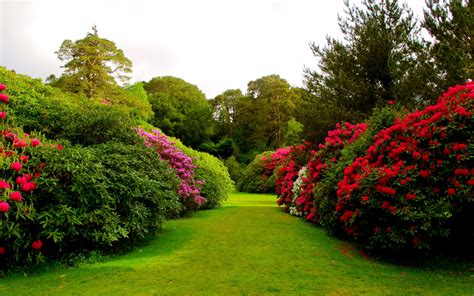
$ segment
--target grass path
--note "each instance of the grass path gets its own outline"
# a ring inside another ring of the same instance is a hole
[[[428,270],[396,266],[366,259],[348,244],[329,237],[320,229],[281,212],[275,205],[275,196],[237,193],[233,195],[222,208],[198,213],[191,218],[167,222],[162,233],[148,245],[129,254],[94,264],[85,264],[78,268],[57,268],[31,276],[14,275],[0,280],[0,295],[174,295],[205,294],[246,295],[267,294],[358,295],[362,294],[405,295],[474,295],[474,277],[468,272],[460,275],[449,270]]]

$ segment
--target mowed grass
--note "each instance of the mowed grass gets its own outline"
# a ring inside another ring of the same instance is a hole
[[[15,274],[0,280],[0,295],[198,295],[202,294],[241,295],[273,294],[334,295],[474,295],[474,279],[469,267],[461,275],[458,270],[404,267],[375,261],[362,255],[351,245],[329,237],[320,229],[282,212],[275,204],[275,196],[238,193],[233,195],[222,208],[200,212],[190,218],[167,222],[162,233],[148,245],[129,254],[93,264],[85,264],[77,268],[56,268],[32,275]]]

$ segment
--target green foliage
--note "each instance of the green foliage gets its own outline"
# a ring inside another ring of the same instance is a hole
[[[245,168],[245,166],[237,161],[237,159],[233,156],[231,156],[224,161],[224,165],[228,168],[229,174],[231,178],[234,182],[236,184],[238,184],[243,175]]]
[[[311,48],[315,56],[319,61],[319,70],[306,70],[306,84],[307,92],[302,105],[302,114],[298,117],[305,126],[312,139],[316,141],[321,140],[320,130],[325,130],[342,120],[353,122],[360,122],[371,114],[373,107],[382,106],[388,101],[393,100],[410,104],[414,104],[416,99],[421,95],[425,94],[427,77],[426,68],[422,67],[417,59],[423,53],[423,47],[418,38],[419,29],[411,11],[406,4],[400,5],[398,0],[377,1],[371,0],[364,0],[361,7],[352,6],[346,1],[345,17],[340,18],[339,25],[344,37],[344,42],[328,37],[326,46],[321,47],[313,43]]]
[[[287,81],[281,78],[277,75],[268,75],[248,83],[247,96],[238,101],[234,127],[234,139],[242,152],[246,153],[252,150],[275,149],[282,146],[284,142],[285,129],[288,121],[293,114],[299,99],[298,93],[289,85]]]
[[[217,130],[216,132],[219,137],[232,137],[234,132],[234,128],[236,121],[236,115],[238,111],[238,104],[244,97],[240,89],[230,89],[232,90],[227,90],[223,93],[217,96],[213,99],[209,101],[213,109],[214,115],[215,120],[216,118]]]
[[[234,143],[232,139],[228,138],[222,138],[218,143],[214,143],[210,141],[204,143],[200,145],[199,150],[203,151],[220,158],[221,159],[225,159],[229,157],[233,154],[234,150]]]
[[[115,77],[124,82],[130,78],[126,75],[131,72],[132,62],[125,56],[122,50],[117,48],[114,42],[99,37],[95,26],[92,27],[93,33],[88,33],[86,37],[76,41],[64,40],[60,48],[56,53],[61,61],[65,62],[64,68],[65,68],[64,78],[55,83],[57,86],[69,91],[86,95],[89,98],[96,96],[98,92],[103,91],[116,84]]]
[[[45,85],[39,80],[16,74],[0,66],[0,80],[9,86],[8,92],[11,98],[12,116],[15,117],[16,123],[24,128],[25,132],[40,131],[50,138],[55,139],[66,139],[76,144],[89,145],[115,140],[130,143],[134,142],[133,134],[130,129],[134,124],[130,114],[130,110],[122,106],[113,104],[104,105],[99,102],[81,96],[64,93],[58,89]]]
[[[424,12],[424,17],[423,26],[434,39],[427,46],[427,53],[433,62],[428,65],[435,74],[434,83],[438,86],[434,89],[446,89],[450,86],[464,83],[474,77],[474,47],[473,43],[474,37],[474,6],[471,0],[426,0],[427,8]]]
[[[256,155],[252,162],[249,163],[245,169],[239,181],[238,186],[239,190],[243,192],[260,193],[270,193],[275,191],[276,173],[269,176],[264,175],[266,171],[265,165],[267,160],[272,158],[271,157],[274,152],[268,151],[263,153]]]
[[[197,180],[203,180],[206,182],[201,186],[201,195],[208,200],[201,207],[205,209],[215,208],[219,206],[228,198],[229,194],[235,191],[234,183],[230,177],[227,169],[224,165],[222,161],[207,153],[197,151],[185,146],[177,139],[172,139],[178,148],[193,159],[193,163],[197,166],[194,177]]]
[[[294,118],[290,118],[290,119],[287,123],[287,125],[285,131],[285,137],[284,135],[285,142],[284,146],[290,146],[299,144],[303,142],[303,134],[302,134],[304,126]]]
[[[67,148],[59,152],[46,149],[37,155],[47,164],[45,171],[39,181],[38,189],[34,192],[35,200],[34,206],[38,216],[38,222],[41,226],[38,235],[46,239],[45,244],[49,246],[45,252],[51,256],[62,256],[71,252],[78,252],[88,250],[111,250],[127,248],[156,233],[164,219],[177,213],[180,209],[179,199],[176,190],[178,181],[165,162],[159,160],[154,151],[140,145],[128,145],[110,142],[106,144],[88,148],[75,147]]]
[[[156,77],[143,85],[148,95],[155,116],[150,122],[155,126],[159,128],[167,135],[179,138],[184,144],[195,148],[207,140],[213,132],[213,120],[211,107],[204,94],[194,85],[188,83],[181,79],[173,77],[168,76],[164,77]]]

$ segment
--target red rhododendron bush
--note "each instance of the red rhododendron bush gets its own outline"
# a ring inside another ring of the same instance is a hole
[[[283,147],[285,148],[280,148],[275,151],[267,151],[257,155],[255,157],[252,161],[246,168],[239,182],[238,186],[239,190],[246,192],[261,193],[266,193],[275,192],[275,181],[277,177],[276,174],[281,167],[285,165],[291,148],[289,147]]]
[[[343,124],[337,124],[336,129],[329,132],[325,140],[324,144],[320,144],[317,151],[311,150],[312,157],[309,162],[303,167],[291,159],[288,165],[280,170],[279,177],[277,181],[277,185],[279,197],[278,204],[285,204],[285,209],[292,214],[298,216],[304,216],[306,220],[316,222],[318,218],[318,212],[313,199],[318,198],[312,193],[315,187],[321,179],[325,171],[330,170],[337,161],[341,150],[347,143],[351,143],[359,137],[367,128],[367,124],[360,124],[354,125],[347,122]]]
[[[383,130],[376,135],[365,156],[356,158],[353,163],[344,169],[344,177],[338,184],[337,192],[338,200],[334,210],[339,225],[350,237],[378,248],[398,249],[405,248],[423,249],[432,247],[433,243],[449,236],[454,229],[467,223],[472,223],[472,214],[466,213],[473,207],[474,165],[473,157],[474,147],[473,138],[474,126],[473,118],[474,82],[451,88],[438,99],[438,103],[410,114],[403,119],[397,119],[393,126]],[[472,243],[472,228],[465,235],[466,243]]]

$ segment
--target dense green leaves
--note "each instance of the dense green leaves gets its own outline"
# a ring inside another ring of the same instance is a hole
[[[197,147],[208,139],[213,131],[213,121],[211,108],[203,93],[194,85],[188,83],[181,79],[169,76],[164,77],[156,77],[143,85],[147,93],[154,112],[154,118],[150,121],[153,125],[159,128],[168,135],[179,138],[186,145],[193,147]]]
[[[56,53],[61,61],[65,62],[64,68],[66,69],[62,79],[58,80],[56,85],[68,90],[86,95],[89,98],[96,96],[99,93],[116,84],[115,77],[124,83],[130,78],[126,75],[131,72],[132,63],[124,54],[122,50],[117,48],[114,42],[98,36],[97,29],[93,26],[93,33],[88,33],[85,38],[76,41],[66,40],[63,42],[60,48]]]

